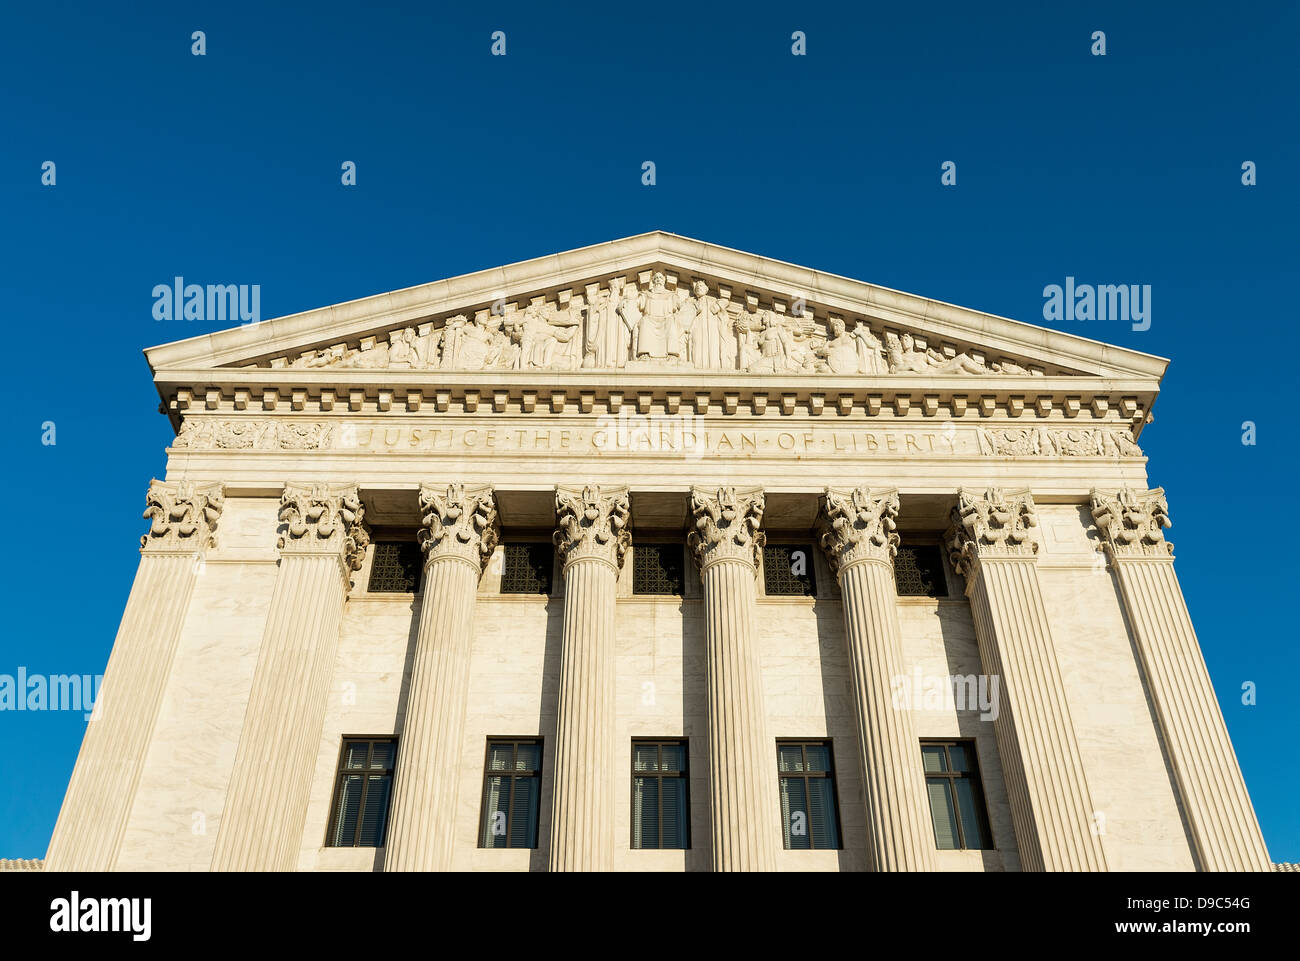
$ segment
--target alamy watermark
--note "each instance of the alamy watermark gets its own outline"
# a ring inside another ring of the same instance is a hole
[[[1116,320],[1132,323],[1132,330],[1144,331],[1150,328],[1152,285],[1107,285],[1076,284],[1073,276],[1067,276],[1065,285],[1050,284],[1043,288],[1043,320],[1054,321]]]
[[[0,674],[0,711],[80,711],[90,721],[97,705],[103,675],[57,675],[29,674],[24,666],[18,666],[16,675]]]
[[[996,675],[926,675],[916,666],[909,675],[895,675],[891,683],[893,706],[896,710],[935,711],[950,713],[954,711],[979,711],[981,721],[995,721],[1000,713],[999,704],[1000,677]]]
[[[218,321],[231,321],[238,320],[242,323],[260,323],[260,285],[186,284],[183,277],[175,276],[172,284],[157,284],[152,291],[154,302],[152,314],[155,320]]]

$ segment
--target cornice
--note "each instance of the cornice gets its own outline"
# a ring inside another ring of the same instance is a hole
[[[702,372],[630,376],[588,371],[487,373],[343,370],[330,372],[257,368],[253,369],[185,370],[158,374],[155,379],[173,428],[179,432],[182,418],[195,414],[374,414],[397,417],[405,413],[517,414],[539,417],[579,414],[681,414],[770,417],[804,416],[837,420],[859,417],[937,422],[1006,419],[1010,428],[1032,421],[1097,422],[1128,427],[1136,440],[1145,424],[1159,386],[1143,379],[1020,376],[980,377],[766,375]]]

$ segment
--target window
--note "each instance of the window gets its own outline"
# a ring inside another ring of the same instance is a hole
[[[816,590],[813,569],[813,558],[812,547],[805,545],[771,545],[763,547],[763,565],[765,593],[769,596],[815,596]]]
[[[342,745],[326,845],[342,847],[384,847],[397,740],[389,738],[379,739],[345,738]]]
[[[506,543],[503,548],[503,562],[500,593],[549,595],[551,591],[554,549],[550,543],[538,542],[534,543]]]
[[[375,544],[368,587],[370,593],[414,593],[420,590],[423,557],[419,544],[413,541],[383,541]]]
[[[633,548],[633,594],[683,596],[684,552],[681,544],[655,544],[638,543]]]
[[[937,847],[942,850],[963,849],[988,849],[993,847],[979,775],[974,742],[968,741],[921,741],[921,751]]]
[[[636,849],[685,849],[689,847],[688,747],[685,741],[637,741],[632,743],[632,831],[631,848]]]
[[[940,551],[937,546],[915,545],[905,545],[899,547],[894,566],[897,592],[898,596],[911,596],[946,597],[948,593]]]
[[[777,748],[784,847],[791,850],[826,849],[840,849],[840,837],[831,746],[830,742],[778,742]]]
[[[479,848],[535,848],[537,843],[542,751],[541,739],[494,739],[488,739],[481,819]]]

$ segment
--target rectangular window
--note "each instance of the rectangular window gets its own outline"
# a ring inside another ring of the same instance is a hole
[[[391,738],[375,739],[345,738],[341,750],[326,846],[350,847],[384,847],[397,740]]]
[[[807,742],[780,741],[777,746],[784,847],[789,850],[840,849],[840,836],[831,743],[827,741]]]
[[[948,593],[940,550],[937,546],[917,545],[904,545],[899,547],[894,566],[897,592],[899,596],[947,597]]]
[[[813,569],[813,555],[811,545],[768,545],[763,548],[763,566],[765,593],[769,596],[815,596],[816,590]]]
[[[688,750],[686,741],[636,741],[632,745],[632,831],[631,848],[636,849],[685,849],[689,847],[689,815]]]
[[[921,741],[921,752],[937,847],[941,850],[966,849],[989,849],[993,847],[979,774],[974,741]]]
[[[633,594],[683,596],[684,572],[684,552],[681,544],[671,544],[638,543],[633,546]]]
[[[419,544],[414,541],[382,541],[375,543],[369,581],[367,590],[372,593],[414,593],[420,591],[420,580],[422,575],[423,557]]]
[[[536,848],[537,842],[542,756],[542,739],[507,739],[489,738],[487,746],[479,844],[480,848]]]
[[[503,548],[503,559],[501,593],[550,595],[551,590],[554,550],[553,545],[545,542],[506,543]]]

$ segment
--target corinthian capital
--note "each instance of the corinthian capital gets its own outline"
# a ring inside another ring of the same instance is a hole
[[[279,518],[286,528],[277,542],[281,550],[291,549],[296,552],[338,553],[349,571],[360,570],[370,538],[364,520],[364,511],[356,484],[338,485],[316,483],[311,485],[287,484],[282,494]]]
[[[688,534],[688,545],[701,570],[719,560],[737,560],[757,568],[758,554],[765,542],[765,536],[759,529],[765,507],[765,496],[760,488],[723,487],[716,490],[692,488],[690,506],[695,529]]]
[[[480,572],[497,545],[500,526],[493,487],[485,485],[467,487],[461,483],[438,486],[422,484],[419,495],[422,526],[417,536],[428,563],[448,557],[455,557],[469,562]]]
[[[591,485],[581,489],[560,487],[556,488],[556,509],[559,526],[552,539],[560,552],[562,567],[582,559],[599,559],[620,568],[631,539],[629,528],[630,508],[627,487],[607,488]]]
[[[1140,491],[1125,488],[1111,493],[1094,489],[1091,493],[1091,507],[1093,518],[1101,537],[1101,547],[1112,560],[1133,557],[1170,557],[1173,551],[1173,544],[1166,540],[1163,531],[1173,525],[1168,515],[1168,505],[1162,488]]]
[[[149,532],[141,537],[141,550],[199,552],[215,545],[215,531],[224,503],[222,484],[217,483],[197,484],[188,481],[168,482],[153,480],[146,494],[146,509],[142,517],[152,520]]]
[[[900,538],[895,532],[899,503],[897,491],[892,489],[872,493],[868,487],[858,487],[848,491],[827,488],[822,503],[822,514],[819,525],[821,546],[825,552],[832,570],[837,576],[840,570],[860,560],[879,560],[892,564]]]
[[[963,489],[958,490],[958,505],[952,512],[952,525],[945,538],[953,568],[964,576],[970,571],[977,559],[988,557],[1034,556],[1039,548],[1030,531],[1037,523],[1034,504],[1028,490],[1004,491],[998,488],[989,488],[982,495]]]

